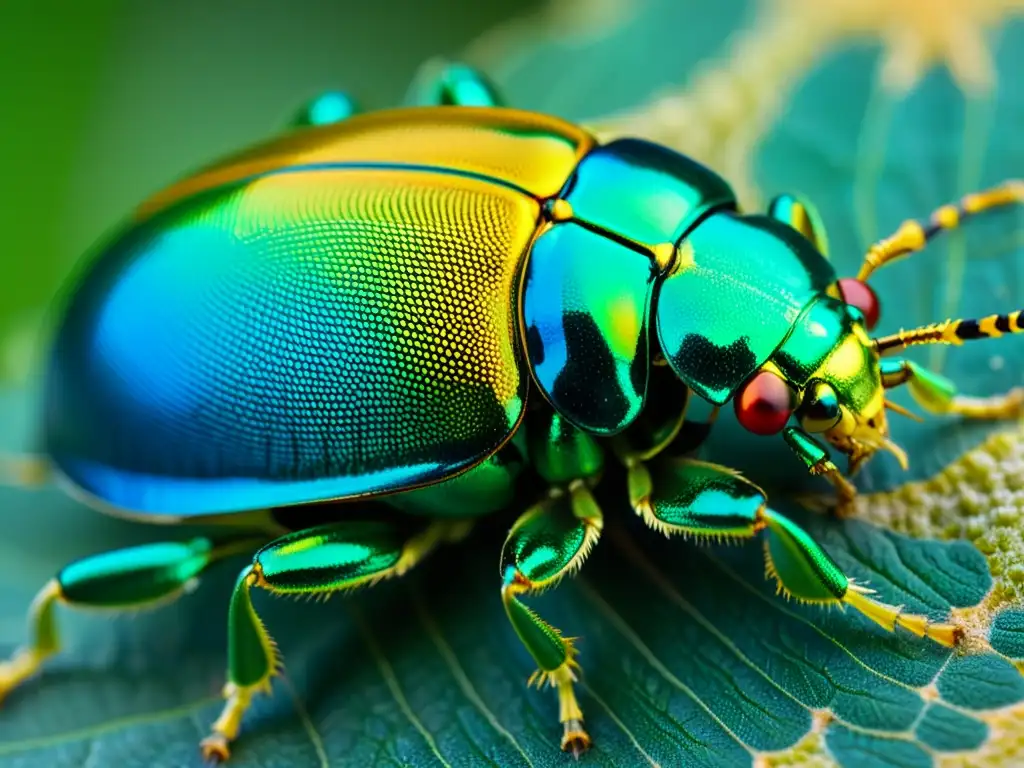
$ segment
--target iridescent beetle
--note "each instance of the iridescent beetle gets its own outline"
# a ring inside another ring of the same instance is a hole
[[[768,506],[762,490],[729,468],[691,459],[721,407],[732,401],[740,424],[757,435],[780,434],[813,473],[831,480],[845,509],[855,494],[818,437],[848,456],[853,471],[880,448],[906,459],[888,437],[885,390],[905,383],[929,411],[995,419],[1020,411],[1021,392],[981,403],[956,397],[952,384],[912,363],[882,356],[913,344],[954,343],[1024,331],[1020,313],[951,321],[876,339],[868,336],[880,313],[866,279],[878,268],[915,250],[975,212],[1024,200],[1024,184],[1014,181],[937,210],[927,223],[910,222],[871,248],[857,279],[838,279],[825,256],[824,231],[808,203],[783,195],[762,215],[740,214],[730,185],[701,164],[661,146],[630,138],[601,143],[585,130],[553,117],[500,107],[488,81],[465,67],[450,64],[433,83],[420,83],[409,107],[355,117],[353,102],[336,93],[311,104],[288,134],[200,171],[148,200],[88,264],[66,297],[48,365],[41,450],[47,467],[76,494],[99,508],[151,522],[247,522],[248,533],[144,546],[93,556],[67,566],[43,588],[30,610],[31,642],[0,668],[0,697],[32,675],[58,647],[53,606],[133,607],[168,599],[226,555],[255,551],[230,600],[226,705],[201,748],[208,759],[226,759],[254,694],[266,691],[277,666],[274,645],[249,599],[253,587],[276,593],[329,593],[405,573],[438,544],[464,537],[474,517],[506,509],[527,463],[551,488],[512,527],[503,550],[500,592],[509,620],[540,669],[534,679],[558,691],[563,749],[578,752],[590,744],[574,689],[577,663],[574,645],[520,600],[578,568],[601,535],[603,515],[592,495],[608,455],[625,464],[633,510],[658,532],[706,537],[766,537],[769,569],[782,589],[803,601],[849,605],[892,632],[897,627],[952,647],[962,630],[882,603],[851,581],[807,533]],[[338,499],[331,522],[312,526],[309,504]],[[687,420],[687,404],[696,397],[713,405],[710,419]],[[365,509],[394,508],[401,524]]]

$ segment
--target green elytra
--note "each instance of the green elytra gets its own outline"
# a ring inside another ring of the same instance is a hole
[[[302,528],[303,507],[231,515],[250,524],[244,536],[226,524],[223,536],[140,546],[86,558],[65,567],[43,588],[30,609],[30,642],[0,668],[0,698],[33,674],[59,648],[54,606],[128,608],[172,600],[214,565],[232,555],[254,553],[238,579],[228,607],[228,664],[224,711],[201,746],[207,759],[226,759],[253,696],[268,690],[280,660],[250,598],[254,586],[276,594],[321,594],[350,589],[403,574],[439,545],[465,538],[475,517],[509,510],[527,463],[551,487],[512,526],[501,556],[501,597],[511,625],[539,667],[533,680],[557,689],[563,749],[578,752],[591,744],[574,686],[578,661],[574,645],[522,601],[529,593],[552,586],[579,568],[600,538],[603,514],[592,493],[610,459],[625,465],[631,507],[654,531],[708,539],[765,537],[767,564],[782,591],[807,602],[850,605],[889,630],[899,627],[949,646],[960,640],[963,629],[884,605],[854,583],[803,529],[768,507],[764,492],[735,471],[693,458],[721,405],[733,401],[741,424],[759,434],[780,433],[808,468],[834,482],[844,511],[854,492],[815,435],[849,457],[853,470],[880,447],[900,453],[888,440],[883,389],[907,383],[916,400],[933,412],[997,419],[1020,411],[1020,392],[982,404],[957,397],[952,383],[909,362],[879,355],[916,343],[955,343],[1022,330],[1020,312],[942,324],[872,340],[867,332],[877,319],[877,302],[863,283],[874,269],[924,246],[929,238],[983,209],[1022,200],[1021,185],[1015,182],[940,209],[927,224],[910,223],[871,249],[858,281],[838,281],[827,261],[824,228],[810,203],[786,194],[775,198],[764,216],[739,214],[729,185],[699,164],[661,148],[629,140],[590,148],[563,189],[537,205],[542,221],[523,269],[522,354],[529,361],[530,387],[539,390],[508,430],[450,454],[463,462],[424,481],[380,480],[389,493],[370,505],[337,503],[331,523]],[[498,104],[493,85],[465,65],[432,66],[410,92],[409,104],[486,107]],[[357,112],[354,100],[333,91],[309,103],[291,123],[302,131],[347,120]],[[176,235],[174,212],[145,221],[133,233],[143,242]],[[707,422],[688,420],[686,407],[697,396],[716,406]],[[481,423],[500,426],[517,400],[511,395]],[[69,452],[72,438],[53,443]]]

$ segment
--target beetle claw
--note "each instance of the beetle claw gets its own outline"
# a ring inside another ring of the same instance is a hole
[[[222,734],[214,734],[202,740],[200,747],[204,761],[207,766],[217,766],[227,761],[230,755],[230,752],[227,739]]]
[[[591,739],[584,729],[582,721],[578,720],[568,720],[563,724],[564,728],[564,732],[561,745],[563,751],[570,752],[577,761],[584,752],[588,750],[591,745]]]

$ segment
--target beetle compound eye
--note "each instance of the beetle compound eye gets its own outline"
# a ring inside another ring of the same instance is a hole
[[[848,304],[858,309],[863,315],[866,328],[870,331],[874,329],[880,318],[880,302],[874,290],[864,282],[851,278],[846,278],[838,280],[838,287],[844,301]]]
[[[794,410],[796,395],[790,385],[777,375],[768,371],[761,371],[748,380],[735,397],[735,407],[738,420],[745,429],[758,435],[769,435],[777,433],[784,427]]]
[[[798,410],[798,415],[802,426],[809,432],[823,432],[835,426],[841,418],[841,412],[838,397],[834,389],[828,383],[819,381],[808,386],[803,402]]]

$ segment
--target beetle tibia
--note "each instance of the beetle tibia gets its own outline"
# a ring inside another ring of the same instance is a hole
[[[523,644],[540,667],[530,678],[530,684],[554,686],[558,694],[561,722],[563,726],[562,748],[578,756],[590,746],[590,739],[583,727],[583,715],[573,687],[579,667],[576,658],[577,652],[573,642],[523,603],[519,598],[555,585],[564,576],[578,569],[598,539],[602,526],[601,512],[590,493],[582,483],[575,483],[569,491],[551,496],[524,513],[514,525],[504,546],[502,557],[503,584],[501,595],[509,620]]]

